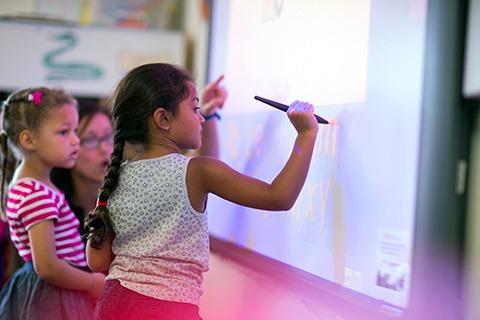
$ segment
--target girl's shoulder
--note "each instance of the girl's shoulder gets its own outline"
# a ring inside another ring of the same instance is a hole
[[[35,179],[27,177],[25,178],[20,178],[13,181],[9,183],[9,189],[18,189],[27,191],[33,191],[37,190],[44,189],[44,188],[43,184]]]
[[[155,164],[159,162],[165,162],[179,160],[186,160],[189,158],[179,153],[171,153],[165,155],[153,157],[128,160],[122,163],[122,166],[125,167],[135,166],[142,165],[148,165]]]
[[[30,193],[46,191],[50,191],[55,194],[59,194],[62,195],[63,193],[56,188],[52,187],[45,183],[34,178],[28,177],[24,177],[16,180],[10,183],[9,190],[21,191],[25,193]]]
[[[209,156],[191,156],[193,157],[189,157],[191,163],[194,165],[202,167],[203,166],[219,166],[226,165],[223,161],[217,158]]]
[[[222,161],[216,158],[207,156],[195,156],[190,158],[188,171],[192,175],[198,176],[202,176],[216,174],[220,174],[224,173],[224,170],[229,167]]]

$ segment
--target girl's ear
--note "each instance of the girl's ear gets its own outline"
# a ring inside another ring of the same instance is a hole
[[[160,107],[155,110],[153,114],[153,121],[156,126],[164,130],[165,130],[169,131],[173,117],[171,113],[165,109]]]
[[[21,148],[27,151],[35,151],[36,147],[34,134],[31,131],[27,130],[22,130],[19,135],[19,144]]]

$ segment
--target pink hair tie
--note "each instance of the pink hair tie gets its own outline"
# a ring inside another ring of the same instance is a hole
[[[97,203],[97,207],[106,207],[108,203],[106,202],[108,201],[104,201],[98,200]]]
[[[27,101],[30,102],[32,102],[35,106],[39,106],[41,103],[42,99],[42,95],[43,93],[39,90],[37,90],[32,93],[28,95]]]

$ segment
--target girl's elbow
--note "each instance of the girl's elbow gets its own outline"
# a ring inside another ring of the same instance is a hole
[[[285,198],[280,198],[282,199],[278,199],[272,203],[272,205],[270,208],[270,210],[277,211],[287,211],[291,209],[295,203],[295,200],[293,200]]]
[[[87,264],[90,269],[95,272],[103,272],[107,270],[109,266],[109,265],[110,264],[105,261],[99,261],[98,259],[88,258],[87,256]]]
[[[295,192],[289,188],[285,188],[273,187],[272,190],[271,196],[269,201],[270,205],[270,210],[277,211],[287,211],[291,209],[294,205],[298,197],[299,192]]]
[[[99,266],[95,264],[89,263],[87,263],[87,264],[89,268],[92,272],[103,272],[104,270]]]
[[[286,211],[291,210],[295,203],[295,201],[286,201],[282,203],[282,206],[280,210],[282,211]]]
[[[56,273],[54,268],[52,264],[49,262],[43,261],[41,262],[33,262],[33,266],[35,271],[39,278],[43,280],[48,282],[50,280],[55,277]]]
[[[86,253],[87,264],[90,269],[95,272],[103,272],[107,270],[110,266],[110,265],[113,260],[114,256],[112,252],[98,251],[96,249],[89,247],[87,247],[87,255]]]

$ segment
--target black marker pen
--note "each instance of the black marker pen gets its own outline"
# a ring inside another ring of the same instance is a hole
[[[289,106],[286,105],[281,103],[270,100],[257,96],[255,96],[254,99],[255,99],[262,102],[274,107],[285,112],[288,110]],[[325,124],[329,124],[329,122],[325,119],[315,114],[314,113],[315,119],[316,117],[318,123]]]

